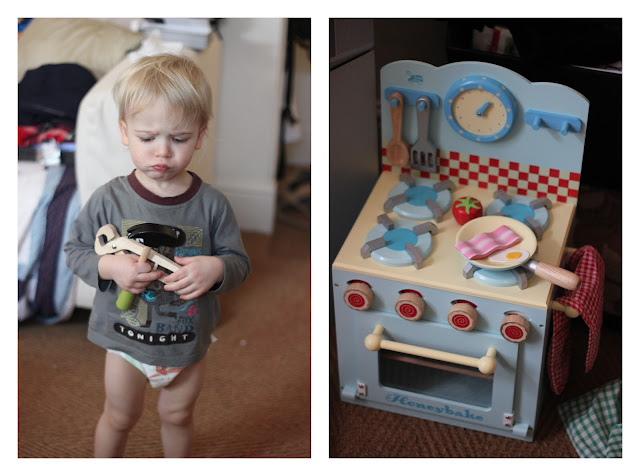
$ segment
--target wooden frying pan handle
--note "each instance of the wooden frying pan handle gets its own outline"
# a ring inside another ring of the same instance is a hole
[[[532,267],[535,274],[537,276],[570,291],[574,291],[579,288],[581,282],[581,278],[573,272],[542,262],[535,262],[535,268]]]

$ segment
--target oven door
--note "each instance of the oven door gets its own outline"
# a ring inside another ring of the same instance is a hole
[[[382,313],[369,311],[365,324],[360,327],[360,353],[357,385],[360,398],[388,406],[399,412],[444,421],[453,419],[470,426],[486,426],[503,430],[513,431],[514,421],[514,395],[517,378],[518,344],[507,341],[499,335],[476,331],[462,332],[440,323],[425,321],[406,321]]]

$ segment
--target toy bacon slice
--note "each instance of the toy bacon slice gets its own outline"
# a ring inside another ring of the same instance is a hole
[[[479,234],[467,241],[461,241],[455,244],[456,249],[466,258],[470,260],[479,259],[486,257],[495,251],[507,248],[518,242],[522,239],[519,235],[514,232],[506,225],[502,225],[491,233],[484,232]]]

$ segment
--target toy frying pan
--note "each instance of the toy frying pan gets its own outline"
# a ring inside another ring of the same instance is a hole
[[[484,258],[467,260],[472,264],[480,268],[497,271],[511,269],[521,266],[531,271],[537,276],[565,289],[573,291],[580,287],[581,280],[579,276],[572,272],[546,263],[531,259],[537,249],[537,240],[533,231],[526,225],[512,218],[500,216],[484,216],[470,221],[460,228],[456,236],[456,242],[469,241],[481,233],[490,233],[504,225],[523,238],[508,249],[495,252]]]
[[[131,227],[127,231],[127,238],[133,239],[144,246],[139,256],[139,262],[142,263],[148,259],[152,248],[162,254],[165,247],[173,248],[184,244],[186,237],[185,233],[182,229],[175,227],[153,223],[142,223]],[[116,305],[119,309],[125,311],[129,309],[133,302],[135,295],[128,291],[122,290],[119,295]]]

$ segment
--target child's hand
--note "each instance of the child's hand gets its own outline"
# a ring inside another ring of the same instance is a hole
[[[152,271],[153,266],[151,262],[147,261],[143,263],[138,262],[139,257],[134,254],[129,254],[115,255],[105,255],[100,259],[98,267],[100,278],[105,279],[114,280],[120,288],[135,294],[139,294],[143,292],[151,282],[162,278],[166,274],[162,271]]]
[[[183,265],[181,269],[167,276],[164,280],[166,291],[173,291],[177,293],[182,300],[189,300],[197,298],[212,288],[218,282],[222,279],[224,271],[224,264],[220,258],[213,256],[177,257],[173,258],[177,264]]]

